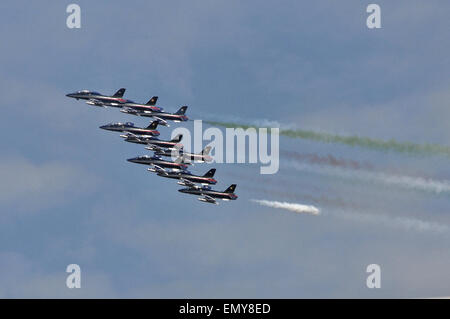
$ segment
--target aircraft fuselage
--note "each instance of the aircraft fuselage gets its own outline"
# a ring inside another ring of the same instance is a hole
[[[163,108],[157,106],[151,105],[142,104],[136,103],[125,103],[121,106],[124,108],[128,108],[132,109],[129,113],[131,114],[133,111],[134,110],[139,113],[142,112],[155,112],[158,114],[161,112],[163,112]],[[127,113],[125,110],[124,113]]]
[[[65,95],[68,97],[74,98],[78,100],[80,99],[85,100],[93,100],[102,102],[105,106],[120,107],[121,107],[126,103],[134,103],[133,101],[119,97],[104,96],[104,95],[97,93],[88,92],[86,93],[81,93],[75,92],[77,93],[72,93]]]
[[[182,163],[177,163],[175,162],[162,160],[162,159],[157,157],[143,156],[127,159],[127,161],[139,164],[150,165],[155,165],[166,168],[172,168],[177,169],[184,170],[188,167],[186,164]]]
[[[146,128],[142,128],[126,125],[103,125],[105,126],[100,126],[101,129],[118,132],[126,132],[131,133],[136,135],[140,135],[159,136],[160,134],[159,130],[154,130]]]
[[[166,174],[158,173],[157,175],[162,177],[174,179],[183,179],[188,180],[194,183],[209,184],[215,185],[217,182],[214,178],[208,177],[199,176],[191,174],[187,174],[182,172],[167,172]]]
[[[180,192],[195,195],[207,195],[214,198],[218,198],[228,200],[234,200],[238,198],[238,196],[233,193],[220,192],[218,191],[205,189],[187,188],[177,190]]]
[[[188,117],[186,115],[182,114],[176,114],[161,112],[154,112],[150,111],[144,112],[140,112],[135,110],[131,110],[123,109],[121,112],[134,115],[148,117],[156,117],[165,120],[169,120],[177,122],[188,121]]]
[[[138,144],[150,145],[154,145],[158,146],[162,148],[173,148],[180,144],[179,143],[170,141],[160,140],[155,137],[142,137],[130,136],[125,139],[125,141]]]
[[[212,161],[212,157],[208,155],[190,153],[181,151],[180,153],[179,151],[179,156],[182,156],[184,160],[192,161],[197,162],[207,162]],[[163,156],[171,157],[172,155],[172,150],[165,150],[163,151],[155,152],[156,155]],[[177,154],[176,152],[175,150],[175,154]]]

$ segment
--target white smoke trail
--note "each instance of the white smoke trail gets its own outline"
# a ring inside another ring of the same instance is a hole
[[[310,205],[304,205],[295,203],[281,202],[276,201],[260,200],[253,199],[252,201],[257,203],[261,205],[275,208],[279,208],[291,211],[297,213],[303,213],[315,215],[319,215],[320,211],[319,209],[314,206]]]
[[[396,175],[390,175],[385,173],[360,170],[352,170],[335,167],[329,167],[321,165],[312,165],[290,161],[287,165],[301,171],[313,172],[313,173],[329,175],[342,178],[355,179],[371,183],[375,183],[415,190],[429,192],[437,194],[444,193],[450,193],[450,182],[446,180],[441,181],[416,177]]]
[[[419,219],[407,217],[396,217],[380,214],[363,214],[349,211],[335,210],[331,209],[331,210],[322,212],[325,215],[346,219],[353,221],[376,224],[392,228],[418,232],[422,233],[427,232],[435,234],[446,234],[450,233],[450,228],[446,225],[425,221]],[[261,200],[252,199],[252,201],[264,206],[283,209],[298,213],[305,213],[315,215],[319,215],[321,211],[314,206],[295,203],[281,202],[277,201]]]
[[[338,217],[361,222],[378,224],[392,228],[415,231],[421,233],[428,232],[436,234],[440,234],[449,233],[450,229],[447,225],[439,224],[434,222],[430,222],[414,218],[406,217],[394,217],[386,215],[380,214],[363,214],[354,212],[344,211],[333,211],[331,215]]]

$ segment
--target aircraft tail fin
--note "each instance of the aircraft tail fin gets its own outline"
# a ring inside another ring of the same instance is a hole
[[[160,122],[156,120],[152,122],[151,122],[147,128],[147,129],[151,130],[155,130],[157,127],[159,123]]]
[[[201,155],[209,155],[210,152],[212,148],[211,146],[207,146],[198,154]]]
[[[180,115],[184,115],[188,107],[189,106],[183,106],[175,113],[173,114]]]
[[[212,169],[211,169],[206,173],[205,173],[203,177],[208,177],[212,178],[214,175],[216,171],[216,169],[214,168]]]
[[[175,142],[177,143],[181,141],[183,137],[183,134],[179,134],[175,136],[171,141],[171,142]]]
[[[124,94],[126,90],[125,88],[121,88],[112,96],[115,97],[119,97],[119,98],[123,97]]]
[[[153,96],[146,104],[146,105],[153,106],[155,105],[158,99],[158,96]]]
[[[236,188],[236,184],[233,184],[231,185],[223,192],[228,193],[234,193],[234,192]]]

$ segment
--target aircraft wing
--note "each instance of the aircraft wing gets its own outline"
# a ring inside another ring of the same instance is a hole
[[[125,133],[127,134],[121,134],[120,137],[125,138],[132,137],[139,138],[142,136],[139,136],[130,132]]]
[[[194,163],[191,161],[186,160],[185,156],[182,154],[180,154],[174,161],[174,162],[179,164],[180,163],[187,164],[185,165],[190,165],[194,166]]]
[[[135,134],[131,132],[126,132],[126,133],[119,136],[124,137],[133,137],[143,140],[141,139],[146,139],[153,136],[149,135],[141,134]]]
[[[129,107],[125,107],[120,110],[123,113],[132,114],[134,115],[138,115],[138,112],[134,109]]]
[[[182,163],[183,162],[183,158],[180,156],[178,156],[175,160],[174,162],[177,163]]]
[[[156,171],[161,174],[167,175],[167,173],[165,169],[160,166],[156,165],[153,165]]]
[[[152,168],[148,168],[147,170],[151,172],[155,172],[159,174],[167,175],[167,171],[163,168],[161,166],[155,165],[153,163]]]
[[[210,203],[218,205],[217,201],[212,197],[207,195],[203,195],[203,197],[199,197],[198,200],[204,202]]]
[[[167,121],[159,117],[155,116],[152,117],[157,120],[161,126],[162,125],[167,127],[171,127],[170,126]]]
[[[143,114],[150,114],[154,112],[150,111],[149,111],[138,106],[132,106],[134,107],[130,107],[133,111],[134,112],[138,113],[138,115]]]
[[[182,177],[178,183],[179,185],[186,186],[192,188],[198,188],[196,189],[200,188],[194,183],[190,181],[183,178]]]
[[[154,145],[150,145],[152,144],[148,145],[148,146],[144,148],[151,151],[159,152],[163,152],[164,150],[164,149],[158,146]]]
[[[96,106],[102,107],[106,107],[105,103],[99,100],[95,99],[88,99],[90,100],[86,101],[86,104]]]

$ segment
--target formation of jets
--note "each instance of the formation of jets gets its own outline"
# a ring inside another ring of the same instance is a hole
[[[145,104],[140,104],[128,99],[123,98],[126,89],[121,87],[114,95],[110,96],[104,95],[96,91],[82,90],[72,93],[67,94],[66,96],[72,98],[86,100],[86,103],[90,105],[102,107],[115,107],[120,108],[120,111],[126,114],[136,115],[137,116],[152,117],[162,125],[169,126],[167,121],[170,120],[176,122],[188,121],[188,118],[185,114],[188,106],[182,106],[176,113],[166,113],[162,107],[155,106],[159,96],[154,96]]]
[[[156,105],[159,96],[153,96],[147,103],[141,104],[122,97],[127,89],[121,88],[114,95],[108,96],[95,91],[83,90],[67,94],[67,97],[84,100],[88,105],[120,108],[121,113],[153,118],[147,127],[137,127],[131,122],[117,122],[100,126],[101,129],[121,133],[121,137],[127,142],[145,145],[147,150],[153,151],[154,155],[143,155],[128,159],[126,161],[150,166],[147,170],[161,177],[178,180],[177,184],[186,187],[178,190],[179,192],[199,196],[197,200],[208,203],[219,204],[215,199],[234,200],[238,197],[235,193],[236,184],[232,184],[223,192],[211,189],[210,185],[214,185],[218,182],[214,178],[216,168],[211,169],[203,175],[195,175],[188,170],[188,166],[194,163],[201,163],[213,161],[209,154],[212,147],[208,146],[198,153],[185,152],[182,143],[182,133],[170,140],[162,140],[157,137],[161,134],[157,129],[158,125],[170,127],[168,121],[179,122],[187,121],[188,117],[184,114],[188,107],[183,105],[176,113],[165,112],[163,108]],[[163,157],[172,157],[176,160],[163,159]]]

